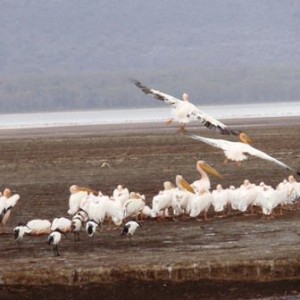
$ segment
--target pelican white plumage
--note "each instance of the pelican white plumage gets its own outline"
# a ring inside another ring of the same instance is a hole
[[[251,183],[248,179],[245,179],[243,183],[239,188],[237,196],[239,200],[238,201],[238,210],[239,210],[244,213],[245,212],[247,211],[249,207],[253,208],[252,207],[255,202],[258,195],[258,189],[256,185]]]
[[[222,134],[231,135],[237,135],[237,133],[231,129],[226,125],[222,123],[208,114],[200,110],[196,106],[189,102],[189,98],[188,94],[184,93],[183,96],[183,100],[178,99],[174,97],[156,90],[147,87],[137,80],[133,80],[133,83],[139,88],[146,94],[151,94],[157,99],[163,101],[167,104],[171,106],[173,111],[173,117],[167,122],[170,123],[175,119],[180,125],[180,129],[185,132],[185,125],[193,120],[199,121],[201,125],[213,130],[216,130]]]
[[[176,188],[172,195],[172,201],[173,215],[176,216],[183,215],[187,215],[190,213],[191,207],[191,200],[194,195],[194,194],[178,188]]]
[[[122,207],[123,207],[125,203],[129,198],[129,192],[128,188],[123,187],[123,185],[118,185],[117,188],[114,189],[113,194],[113,199],[118,202],[119,202],[121,208]]]
[[[298,182],[297,181],[293,175],[288,176],[289,196],[292,203],[299,199],[300,197],[300,183]]]
[[[19,194],[16,194],[12,195],[12,193],[10,189],[9,188],[5,188],[2,195],[0,197],[0,223],[2,227],[2,229],[4,228],[10,216],[12,208],[16,205],[20,198]]]
[[[52,245],[53,246],[53,250],[54,256],[60,256],[58,249],[58,244],[60,243],[62,235],[62,232],[58,229],[57,229],[51,233],[50,234],[48,237],[47,241],[48,245]]]
[[[172,206],[172,202],[173,194],[175,190],[175,186],[170,182],[169,181],[165,181],[163,185],[164,185],[164,190],[159,191],[159,193],[153,197],[152,202],[152,210],[155,215],[158,216],[160,212],[163,212],[163,219],[165,216],[164,212]]]
[[[141,224],[135,221],[130,221],[125,224],[121,233],[121,235],[126,235],[130,236],[134,235],[134,234],[137,229],[137,228],[141,227]]]
[[[135,192],[131,192],[130,195],[129,200],[126,201],[124,205],[123,217],[125,218],[130,217],[134,217],[138,219],[139,216],[142,212],[145,206],[145,196]]]
[[[90,193],[95,194],[97,192],[89,188],[84,187],[80,187],[77,185],[73,185],[69,188],[70,192],[69,203],[69,207],[68,214],[73,215],[78,211],[80,207],[82,202]]]
[[[222,185],[220,184],[219,183],[216,187],[216,189],[212,191],[212,196],[213,196],[212,200],[212,204],[216,213],[221,213],[221,211],[224,215],[224,211],[228,202],[228,199],[229,197],[227,189],[223,189]]]
[[[192,195],[192,197],[190,201],[190,211],[189,213],[190,217],[198,217],[203,211],[204,215],[204,220],[207,220],[207,213],[212,203],[212,199],[213,199],[212,195],[210,191],[205,191],[200,194]]]
[[[251,146],[245,141],[249,140],[245,134],[241,133],[240,135],[240,139],[246,142],[234,142],[221,139],[217,139],[207,138],[200,136],[192,134],[185,135],[197,141],[201,141],[209,145],[223,150],[226,157],[226,159],[240,163],[248,158],[247,154],[248,155],[254,156],[262,159],[267,160],[289,170],[292,170],[292,168],[280,161],[261,151]]]
[[[258,187],[258,194],[255,201],[254,205],[261,207],[263,215],[269,216],[273,214],[273,210],[280,202],[282,191],[272,189],[274,188],[272,187],[263,183],[259,183],[261,184]]]
[[[114,224],[118,226],[122,224],[123,217],[123,213],[122,210],[117,202],[111,199],[107,196],[101,193],[97,196],[90,194],[84,202],[82,207],[81,208],[83,209],[88,213],[89,219],[92,219],[99,223],[103,223],[105,219],[106,218],[110,218],[114,223]]]
[[[238,210],[238,189],[236,189],[234,185],[230,185],[228,189],[227,188],[228,198],[228,202],[231,206],[231,209],[236,210]]]
[[[209,164],[202,160],[200,160],[196,163],[196,167],[201,176],[202,177],[198,180],[194,181],[191,185],[195,191],[199,194],[200,194],[206,191],[209,191],[211,187],[210,184],[210,180],[208,174],[214,175],[215,177],[222,178],[218,171],[211,167]]]

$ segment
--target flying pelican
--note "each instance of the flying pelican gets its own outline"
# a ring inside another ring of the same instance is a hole
[[[178,99],[170,95],[166,94],[154,89],[149,88],[144,85],[140,82],[136,80],[132,80],[135,85],[139,88],[146,94],[151,94],[157,99],[163,101],[167,104],[171,106],[173,110],[173,116],[175,117],[170,119],[166,122],[169,124],[173,122],[173,120],[177,121],[180,125],[180,130],[184,132],[185,130],[185,125],[191,121],[196,120],[200,121],[200,124],[210,129],[219,131],[221,134],[230,135],[238,135],[238,132],[236,132],[231,129],[226,125],[204,112],[198,109],[196,106],[189,102],[189,98],[188,94],[184,93],[183,96],[183,100]]]
[[[278,160],[263,152],[251,146],[245,142],[234,142],[221,139],[217,139],[207,138],[192,134],[187,134],[185,135],[195,140],[201,141],[205,143],[214,147],[219,148],[223,150],[226,157],[225,163],[228,160],[235,161],[240,163],[248,158],[247,154],[250,155],[255,156],[262,159],[270,161],[288,170],[292,170],[292,168]],[[240,139],[246,141],[246,136],[242,134],[240,135]]]

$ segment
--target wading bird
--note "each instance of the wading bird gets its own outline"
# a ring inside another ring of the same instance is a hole
[[[62,235],[61,231],[58,229],[57,229],[51,233],[48,237],[47,241],[48,245],[52,245],[53,246],[53,250],[54,256],[60,256],[58,249],[58,244],[60,243]]]
[[[125,224],[121,233],[121,235],[125,235],[132,236],[135,232],[138,227],[142,227],[141,226],[138,222],[134,221],[130,221]]]

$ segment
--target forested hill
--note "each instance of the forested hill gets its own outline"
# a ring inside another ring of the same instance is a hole
[[[23,0],[13,1],[5,0],[0,2],[0,112],[47,111],[131,107],[148,107],[162,104],[144,95],[128,79],[133,78],[141,80],[149,86],[180,97],[184,91],[189,93],[192,101],[197,104],[234,103],[276,101],[295,101],[300,99],[300,1],[286,0],[203,0],[197,1],[153,0],[149,1],[131,0],[90,1],[70,0]]]

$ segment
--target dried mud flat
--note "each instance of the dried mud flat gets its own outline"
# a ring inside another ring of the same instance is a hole
[[[152,198],[162,187],[163,180],[174,181],[176,174],[182,174],[189,182],[199,177],[195,167],[197,160],[204,159],[221,172],[225,179],[211,178],[213,187],[219,182],[226,188],[230,183],[239,186],[245,178],[255,183],[264,182],[274,186],[291,173],[271,163],[252,158],[240,168],[234,164],[223,165],[224,157],[220,151],[192,140],[176,132],[176,127],[153,123],[116,125],[14,130],[0,130],[0,147],[1,189],[8,186],[20,195],[21,199],[13,211],[4,233],[0,234],[0,299],[81,299],[85,298],[122,299],[231,299],[284,299],[298,299],[300,292],[300,258],[299,254],[300,230],[299,209],[285,210],[283,215],[272,219],[264,218],[260,215],[246,216],[235,213],[225,218],[217,218],[211,211],[209,221],[199,221],[179,218],[175,221],[144,220],[138,233],[131,240],[120,236],[121,228],[111,228],[105,224],[91,245],[83,232],[79,242],[74,243],[71,235],[61,243],[61,257],[54,258],[45,237],[25,237],[20,251],[12,238],[12,229],[19,222],[25,222],[34,218],[53,218],[59,216],[67,216],[69,188],[72,184],[88,186],[110,195],[118,183],[127,186],[130,191],[137,191],[144,194],[149,205]],[[256,147],[296,168],[300,168],[300,118],[271,118],[269,119],[227,120],[228,124],[246,131],[254,140]],[[221,137],[195,125],[189,127],[191,132],[216,138]]]

